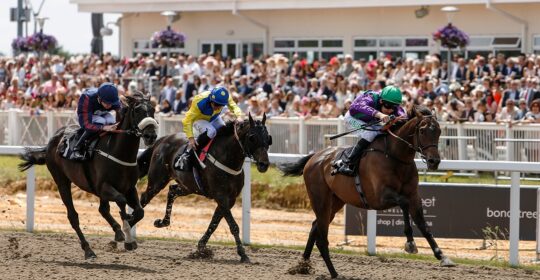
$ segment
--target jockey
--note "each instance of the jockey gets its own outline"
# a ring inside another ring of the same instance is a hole
[[[202,92],[194,97],[191,106],[182,122],[183,126],[183,130],[188,138],[189,142],[189,149],[186,150],[185,155],[188,156],[190,151],[198,147],[203,148],[216,136],[217,130],[225,124],[221,116],[224,106],[235,115],[238,121],[242,121],[241,114],[242,114],[241,110],[233,100],[226,88],[222,87],[217,87],[210,91]],[[195,139],[194,130],[195,129],[198,136],[197,140]]]
[[[348,129],[354,129],[371,122],[375,119],[378,119],[385,123],[389,121],[391,115],[398,117],[405,115],[405,112],[400,105],[402,101],[402,94],[400,89],[394,86],[386,86],[381,93],[370,91],[366,91],[355,99],[345,117],[346,125]],[[380,132],[382,125],[378,124],[370,127],[371,130],[358,130],[355,135],[361,138],[348,156],[340,163],[338,162],[334,163],[334,167],[337,168],[336,172],[349,176],[354,176],[354,167],[363,151],[375,138]]]
[[[98,133],[104,131],[113,131],[117,128],[115,116],[110,113],[110,110],[115,110],[118,112],[121,107],[117,89],[112,83],[103,83],[98,89],[94,88],[87,89],[81,96],[78,103],[77,112],[79,124],[81,128],[84,132],[75,145],[72,159],[81,160],[84,158],[83,152],[85,143],[89,138]]]

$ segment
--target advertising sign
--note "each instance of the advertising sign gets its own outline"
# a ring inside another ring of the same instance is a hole
[[[487,232],[496,232],[499,236],[503,235],[507,239],[509,235],[510,201],[510,186],[486,186],[458,185],[453,186],[432,184],[421,184],[419,192],[423,205],[424,217],[434,237],[453,238],[484,239]],[[520,240],[536,240],[536,226],[537,212],[536,205],[537,189],[530,187],[521,187],[520,200]],[[396,207],[382,211],[377,211],[377,236],[404,236],[403,217],[400,207]],[[365,235],[367,211],[347,205],[345,219],[345,235]],[[413,223],[414,236],[421,236],[420,232]]]

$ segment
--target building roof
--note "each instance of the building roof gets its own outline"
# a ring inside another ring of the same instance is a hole
[[[179,11],[230,11],[235,9],[240,10],[265,10],[288,9],[321,9],[344,8],[385,7],[424,6],[425,5],[437,6],[450,5],[462,5],[479,4],[483,5],[489,2],[497,4],[538,3],[538,0],[375,0],[293,0],[182,0],[74,0],[69,2],[77,5],[79,11],[86,12],[118,13],[141,12],[160,12],[168,10]]]

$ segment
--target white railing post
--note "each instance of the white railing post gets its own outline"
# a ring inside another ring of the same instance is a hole
[[[513,161],[515,160],[515,156],[514,149],[515,145],[513,141],[506,141],[506,154],[507,156],[506,160],[509,161]],[[505,128],[506,138],[509,139],[513,139],[513,131],[509,124],[506,124],[506,130]]]
[[[510,250],[509,261],[510,265],[515,266],[519,265],[519,226],[520,220],[519,216],[520,208],[520,172],[513,171],[511,174],[510,204],[510,239],[509,237],[510,245]]]
[[[376,253],[376,229],[377,211],[375,210],[367,210],[367,251],[369,255],[375,255]]]
[[[537,241],[536,250],[536,260],[537,262],[540,261],[540,188],[537,188],[537,204],[536,213],[537,217],[536,226],[536,243]]]
[[[157,118],[158,124],[159,122],[158,131],[158,138],[165,136],[165,125],[164,116],[162,115],[158,115]]]
[[[52,112],[54,111],[48,111],[46,112],[47,122],[47,131],[48,139],[50,139],[54,136],[55,132],[54,122],[55,116],[56,115]]]
[[[8,144],[11,145],[19,145],[20,137],[20,127],[18,124],[18,120],[17,111],[12,109],[13,110],[9,110],[8,115],[9,138]]]
[[[244,245],[248,245],[251,243],[250,238],[250,223],[251,201],[251,161],[248,159],[246,159],[243,166],[244,172],[244,186],[242,190],[242,241]]]
[[[35,193],[35,167],[33,166],[27,170],[26,185],[26,232],[33,232],[34,228],[34,215]]]
[[[345,132],[345,128],[344,121],[342,118],[338,118],[337,121],[338,122],[337,131],[338,134]],[[337,140],[337,146],[339,147],[343,147],[345,144],[345,137],[339,137]]]
[[[458,159],[461,160],[467,160],[467,141],[464,137],[466,133],[464,128],[462,124],[458,123],[457,127],[458,145]]]
[[[307,154],[307,131],[305,123],[305,119],[302,117],[300,118],[299,119],[299,124],[298,122],[299,128],[299,153],[302,154]]]

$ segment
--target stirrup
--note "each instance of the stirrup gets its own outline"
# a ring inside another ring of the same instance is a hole
[[[187,168],[189,163],[188,162],[190,154],[190,152],[186,152],[181,155],[180,155],[174,165],[174,168],[181,171],[185,171]]]

